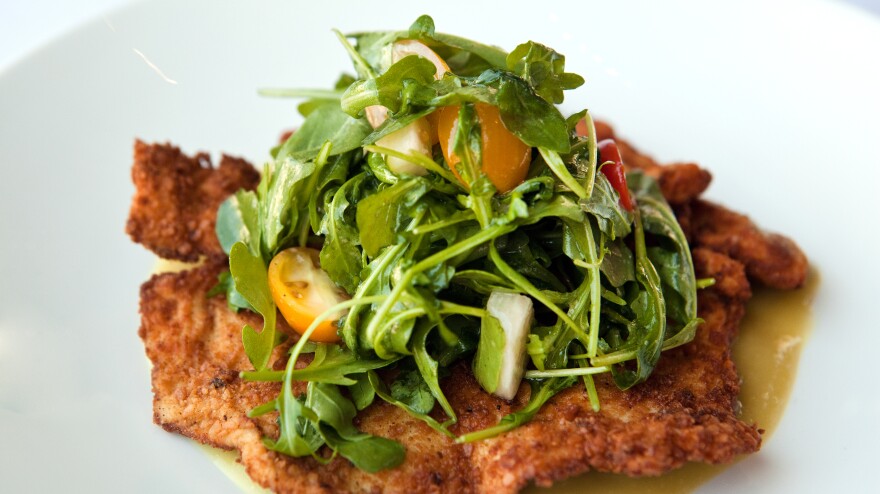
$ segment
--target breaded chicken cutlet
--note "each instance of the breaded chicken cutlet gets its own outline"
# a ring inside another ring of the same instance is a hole
[[[704,319],[693,342],[665,353],[647,382],[623,392],[605,374],[595,379],[602,407],[594,413],[583,386],[574,385],[552,398],[531,422],[497,437],[470,444],[457,444],[396,407],[379,400],[358,414],[356,425],[365,432],[397,440],[408,450],[403,465],[370,475],[340,457],[325,466],[310,458],[292,458],[265,449],[261,437],[279,435],[274,414],[252,419],[246,416],[249,409],[277,396],[280,384],[247,382],[239,378],[239,371],[251,369],[241,345],[241,325],[259,326],[260,317],[247,311],[231,312],[223,298],[206,296],[227,264],[225,255],[213,238],[213,219],[218,204],[235,189],[255,187],[257,172],[243,161],[226,158],[219,168],[213,169],[203,155],[190,159],[171,146],[135,144],[134,180],[137,188],[127,229],[133,238],[162,257],[190,261],[202,256],[206,262],[188,271],[155,275],[141,287],[141,336],[153,365],[154,421],[165,429],[219,448],[240,451],[240,460],[256,483],[282,493],[319,492],[516,492],[532,482],[542,486],[590,470],[637,476],[658,475],[689,462],[722,463],[758,450],[762,442],[758,425],[744,423],[737,418],[738,377],[729,352],[751,292],[749,278],[772,287],[791,288],[804,284],[808,261],[792,241],[762,232],[746,217],[698,198],[709,184],[710,174],[693,164],[659,165],[624,142],[621,146],[624,162],[656,177],[690,240],[697,277],[713,277],[716,284],[699,292],[699,315]],[[483,392],[466,363],[459,362],[441,384],[460,420],[451,430],[458,435],[490,426],[528,401],[529,385],[522,384],[515,399],[509,402]],[[289,343],[274,350],[275,368],[283,368]],[[614,137],[610,127],[597,123],[599,138]]]

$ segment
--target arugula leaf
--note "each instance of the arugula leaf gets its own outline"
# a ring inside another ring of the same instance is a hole
[[[333,429],[321,424],[320,428],[322,436],[329,446],[342,456],[349,460],[358,468],[369,473],[374,473],[399,466],[405,459],[406,450],[401,443],[386,438],[365,434],[345,438]]]
[[[539,96],[548,101],[557,104],[563,103],[563,91],[577,88],[585,82],[583,78],[577,74],[564,72],[565,56],[544,45],[531,41],[519,45],[508,55],[506,61],[507,67],[528,82]]]
[[[262,238],[263,254],[266,259],[271,259],[288,241],[297,235],[299,222],[308,219],[300,217],[300,210],[307,204],[298,193],[307,179],[315,172],[315,162],[302,162],[289,158],[276,160],[270,170],[264,171],[268,175],[268,180],[264,179],[265,187],[265,193],[261,197]]]
[[[360,118],[354,118],[342,111],[338,102],[334,101],[316,108],[310,112],[300,128],[289,137],[278,150],[276,160],[283,160],[287,158],[304,161],[314,159],[326,142],[330,142],[332,146],[331,155],[337,155],[359,148],[363,139],[373,131],[367,120]]]
[[[402,409],[413,417],[423,421],[433,429],[449,437],[455,436],[443,425],[438,422],[429,415],[421,412],[412,407],[408,404],[394,397],[389,390],[388,387],[374,371],[367,371],[369,381],[375,392],[380,398],[389,403]]]
[[[382,74],[375,78],[357,81],[346,90],[341,99],[341,110],[352,117],[358,117],[366,107],[374,105],[381,105],[389,109],[392,113],[400,110],[404,86],[407,81],[412,81],[422,86],[429,86],[433,82],[436,69],[432,62],[419,56],[410,55],[393,64]],[[357,140],[359,145],[364,136]]]
[[[676,322],[675,328],[671,328],[670,337],[697,318],[697,290],[695,273],[691,253],[685,236],[671,208],[662,195],[656,181],[642,173],[632,173],[627,177],[632,189],[635,193],[646,231],[663,239],[660,243],[647,249],[648,257],[657,268],[662,282],[667,309],[667,315]]]
[[[597,173],[592,195],[588,199],[579,201],[581,208],[595,218],[601,232],[612,241],[618,238],[625,238],[631,231],[631,225],[633,221],[633,215],[620,206],[618,193],[613,188],[603,173]]]
[[[540,410],[547,401],[559,392],[573,385],[576,381],[576,377],[555,377],[544,381],[530,380],[531,390],[531,396],[527,405],[521,409],[505,416],[495,426],[466,434],[457,438],[456,443],[468,443],[493,437],[518,427],[530,421]]]
[[[332,200],[325,208],[325,212],[319,232],[325,235],[320,254],[321,267],[335,283],[344,288],[349,294],[353,294],[361,281],[360,273],[364,268],[360,247],[360,236],[353,220],[353,213],[349,196],[365,179],[366,175],[362,173],[355,176],[350,179],[332,194]]]
[[[261,236],[259,202],[256,194],[252,191],[239,190],[223,202],[218,209],[215,230],[219,241],[224,252],[230,253],[233,245],[237,242],[244,242],[253,253],[260,253]]]
[[[403,231],[411,218],[409,214],[410,210],[430,189],[429,182],[419,177],[413,177],[402,180],[391,186],[380,190],[376,193],[365,198],[358,203],[356,219],[360,241],[365,253],[371,258],[375,258],[381,248],[398,243],[398,234]]]
[[[504,126],[530,147],[539,147],[566,154],[570,150],[569,133],[564,119],[558,109],[535,93],[526,81],[508,73],[488,71],[479,77],[492,85],[497,85],[496,101]]]
[[[637,282],[644,288],[631,304],[631,308],[636,315],[635,323],[629,326],[629,335],[626,342],[626,348],[634,352],[636,367],[635,371],[622,365],[612,366],[612,374],[617,387],[625,390],[647,379],[659,359],[666,330],[666,309],[660,279],[656,269],[648,257],[643,227],[638,206],[634,212],[635,250],[635,269]]]
[[[336,344],[316,344],[314,352],[315,356],[311,363],[304,368],[290,371],[281,371],[265,370],[253,372],[243,372],[242,377],[251,381],[274,381],[279,382],[289,375],[292,380],[351,386],[357,384],[357,375],[367,371],[388,366],[396,360],[362,357]]]
[[[565,291],[565,287],[554,274],[549,271],[546,266],[549,266],[549,259],[537,243],[533,243],[526,234],[519,230],[510,234],[502,241],[496,242],[499,253],[515,270],[530,279],[538,288],[559,291]]]
[[[243,326],[242,339],[245,351],[249,360],[256,370],[262,370],[268,367],[272,351],[276,344],[276,308],[268,288],[267,268],[262,259],[259,255],[253,255],[244,243],[239,242],[233,245],[230,255],[230,271],[235,283],[236,288],[252,307],[263,316],[264,324],[262,329],[259,333],[248,325]]]
[[[631,250],[627,246],[621,237],[616,240],[605,244],[605,251],[602,262],[599,267],[601,271],[612,286],[616,288],[622,287],[626,282],[636,281],[634,267],[634,258]]]
[[[425,413],[429,413],[433,409],[434,399],[438,401],[452,423],[458,421],[455,412],[445,396],[439,384],[439,375],[440,371],[438,362],[428,353],[427,340],[430,331],[437,325],[432,322],[426,322],[418,326],[412,337],[412,345],[413,357],[418,369],[420,380],[432,396],[430,406],[425,400]],[[454,345],[458,344],[461,339],[457,338]],[[394,393],[394,388],[392,383],[392,396]]]
[[[227,304],[230,309],[235,312],[241,309],[254,310],[244,297],[236,290],[234,281],[229,271],[223,271],[218,276],[218,281],[216,285],[210,289],[206,295],[208,298],[224,294],[227,300]]]
[[[369,382],[369,377],[366,373],[356,374],[355,383],[349,386],[349,392],[352,398],[352,400],[358,410],[362,410],[369,406],[374,400],[375,396],[375,392]]]
[[[435,33],[435,25],[432,17],[428,15],[421,15],[410,25],[408,32],[408,38],[413,39],[432,39]]]
[[[418,413],[424,414],[428,414],[433,410],[435,403],[435,399],[428,385],[417,368],[404,369],[391,384],[390,389],[392,397],[402,403],[406,404],[409,408]]]
[[[279,436],[276,441],[263,437],[263,443],[267,449],[293,457],[314,456],[319,448],[325,443],[311,419],[316,418],[313,413],[304,406],[304,398],[295,398],[287,385],[282,391],[280,399],[275,400],[266,405],[274,405],[274,409],[279,412]],[[266,413],[272,409],[267,406],[261,412]],[[256,416],[260,414],[251,412],[250,416]]]

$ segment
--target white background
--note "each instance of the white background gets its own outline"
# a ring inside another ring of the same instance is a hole
[[[60,35],[84,22],[118,8],[135,2],[131,0],[2,0],[0,11],[0,71],[4,68]],[[880,16],[880,0],[828,0],[837,3],[854,5]]]

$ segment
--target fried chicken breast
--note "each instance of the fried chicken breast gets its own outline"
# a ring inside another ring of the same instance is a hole
[[[161,256],[192,260],[200,255],[210,258],[202,266],[187,271],[155,275],[141,287],[141,337],[153,366],[154,420],[163,428],[220,448],[237,451],[249,475],[259,484],[282,493],[329,492],[437,492],[512,493],[533,482],[544,486],[590,469],[636,476],[657,475],[690,462],[720,463],[759,449],[762,437],[756,426],[737,419],[738,377],[729,350],[751,293],[748,277],[773,286],[799,286],[806,274],[806,259],[793,243],[763,233],[746,218],[696,198],[708,186],[708,175],[694,165],[667,169],[626,145],[623,158],[660,177],[661,189],[687,218],[689,235],[696,239],[693,255],[698,277],[714,277],[717,283],[699,293],[699,314],[705,320],[692,343],[664,353],[649,381],[627,391],[619,391],[607,375],[596,379],[602,410],[593,412],[583,385],[573,386],[552,398],[531,422],[498,437],[471,444],[457,444],[396,407],[379,400],[358,415],[356,426],[366,432],[397,440],[407,448],[406,462],[396,468],[369,475],[340,457],[323,466],[312,458],[291,458],[265,449],[261,436],[278,437],[273,414],[250,420],[247,410],[277,396],[280,384],[244,382],[237,375],[250,367],[241,345],[241,329],[245,322],[258,327],[260,317],[247,311],[231,312],[223,298],[206,295],[226,266],[213,237],[214,214],[220,201],[239,186],[251,187],[257,182],[242,162],[213,170],[199,165],[203,158],[187,158],[169,146],[151,146],[138,142],[135,147],[136,193],[128,229],[132,237]],[[466,363],[461,361],[441,384],[460,420],[452,430],[459,435],[495,424],[502,416],[523,406],[529,399],[529,387],[523,384],[511,403],[483,392]],[[276,368],[283,367],[286,348],[275,349]],[[741,236],[744,240],[720,242],[722,236]]]
[[[259,173],[245,160],[224,155],[216,168],[212,166],[210,158],[205,152],[191,157],[185,155],[175,146],[147,143],[137,140],[134,146],[134,163],[132,167],[132,178],[136,189],[125,230],[134,241],[142,244],[162,258],[194,262],[202,256],[224,255],[214,232],[216,210],[225,198],[239,189],[254,189],[259,181]]]

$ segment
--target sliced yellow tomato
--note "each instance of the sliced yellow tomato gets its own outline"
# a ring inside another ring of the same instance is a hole
[[[348,299],[347,294],[336,286],[319,264],[319,251],[308,248],[289,248],[277,254],[270,263],[268,270],[268,276],[270,292],[276,305],[287,322],[298,333],[303,334],[319,315],[335,305]],[[321,322],[312,334],[309,339],[320,342],[334,342],[339,340],[337,333],[337,321],[345,313],[342,311]]]
[[[524,180],[528,173],[532,149],[504,127],[497,106],[477,102],[475,106],[481,129],[482,153],[482,162],[481,169],[501,194],[513,189]],[[458,105],[441,108],[437,125],[439,142],[446,161],[453,173],[462,181],[454,165],[461,161],[452,150],[453,142],[457,130],[459,109]]]

